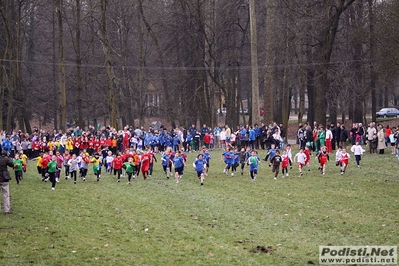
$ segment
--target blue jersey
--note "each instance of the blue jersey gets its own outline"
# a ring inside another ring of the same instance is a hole
[[[239,157],[239,153],[234,153],[234,164],[239,164],[239,159],[240,161]]]
[[[250,141],[254,141],[256,138],[256,133],[254,129],[250,129],[249,132],[249,139]]]
[[[239,139],[245,141],[247,140],[246,133],[247,135],[247,132],[245,128],[244,128],[240,130],[239,133]]]
[[[270,150],[269,148],[269,154],[270,160],[273,159],[273,158],[276,154],[276,149],[271,148]]]
[[[161,162],[163,167],[164,166],[168,166],[169,164],[170,156],[167,154],[163,154],[162,157]]]
[[[184,163],[184,159],[183,158],[179,156],[180,157],[174,157],[173,159],[173,163],[175,168],[182,168],[184,166],[183,161]]]
[[[223,151],[223,155],[222,153],[224,163],[228,164],[228,163],[230,160],[231,155],[229,151],[225,151],[224,153]]]
[[[173,145],[176,146],[178,145],[180,141],[178,137],[179,136],[175,136],[173,139]]]
[[[208,165],[210,162],[210,160],[212,157],[210,153],[205,152],[203,155],[203,157],[205,160]]]
[[[198,172],[203,172],[205,168],[206,163],[205,159],[201,159],[197,158],[194,162],[195,167],[195,171]]]

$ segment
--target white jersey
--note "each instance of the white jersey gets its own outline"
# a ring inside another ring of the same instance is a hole
[[[292,161],[292,150],[290,148],[286,148],[286,153],[290,161]]]
[[[226,132],[225,131],[221,131],[220,134],[220,139],[221,141],[225,141],[226,139]]]
[[[304,166],[306,159],[306,154],[304,153],[297,153],[295,156],[296,159],[299,164],[303,164]]]
[[[231,142],[235,142],[236,138],[236,135],[233,133],[231,133],[230,140]]]
[[[338,162],[341,160],[342,156],[342,151],[338,150],[337,149],[335,161]]]
[[[351,148],[351,152],[355,153],[353,154],[356,155],[361,155],[366,151],[359,145],[353,145]]]
[[[325,139],[327,140],[327,139],[331,140],[333,137],[332,131],[328,129],[327,131],[326,129],[326,135]]]
[[[107,164],[111,164],[114,158],[112,155],[111,156],[107,156],[106,158],[106,162]]]

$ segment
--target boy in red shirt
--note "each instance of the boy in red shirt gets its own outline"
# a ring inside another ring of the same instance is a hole
[[[120,177],[121,177],[123,161],[120,155],[118,155],[118,156],[114,158],[111,164],[112,164],[112,168],[114,169],[114,175],[117,175],[118,179],[117,178],[117,182],[120,182]]]

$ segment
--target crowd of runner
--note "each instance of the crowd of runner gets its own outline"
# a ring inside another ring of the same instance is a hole
[[[233,175],[238,172],[243,176],[246,165],[254,183],[258,173],[258,166],[261,160],[257,153],[261,150],[267,150],[265,158],[274,174],[274,180],[278,177],[281,168],[282,178],[286,177],[294,162],[298,165],[299,176],[303,176],[303,169],[310,171],[311,156],[313,152],[318,161],[318,168],[324,176],[326,172],[326,166],[331,154],[335,151],[335,164],[340,167],[340,174],[344,174],[348,165],[350,156],[346,149],[347,144],[351,145],[350,151],[354,155],[358,168],[366,144],[370,153],[382,153],[389,147],[392,154],[396,154],[398,150],[399,133],[395,127],[376,125],[372,121],[366,129],[361,123],[355,123],[349,131],[341,124],[320,125],[315,122],[312,126],[308,124],[299,125],[297,140],[299,151],[293,157],[291,145],[287,145],[286,131],[282,124],[240,125],[233,130],[228,126],[211,128],[204,125],[198,130],[195,125],[168,130],[162,127],[158,129],[139,127],[134,128],[127,126],[122,130],[118,131],[110,127],[104,127],[98,130],[90,125],[85,131],[77,127],[69,129],[65,132],[55,130],[51,132],[36,129],[32,134],[25,134],[20,131],[9,134],[1,131],[0,135],[2,148],[14,161],[15,179],[19,185],[29,160],[35,160],[38,173],[44,182],[51,181],[53,190],[61,178],[72,179],[75,185],[79,179],[85,181],[91,164],[96,181],[100,181],[102,172],[115,175],[118,183],[126,175],[128,184],[141,174],[144,180],[153,173],[154,164],[159,160],[167,179],[174,176],[176,183],[182,178],[187,161],[187,152],[198,152],[193,165],[202,186],[209,170],[211,155],[210,151],[214,149],[223,149],[222,160],[225,165],[222,173]],[[160,153],[161,157],[157,160],[156,155]]]

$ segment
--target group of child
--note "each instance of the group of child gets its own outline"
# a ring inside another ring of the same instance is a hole
[[[37,170],[44,182],[51,181],[53,191],[60,178],[63,168],[66,179],[72,178],[76,185],[78,174],[82,181],[86,180],[89,164],[93,164],[93,172],[99,182],[101,178],[101,170],[103,166],[107,173],[117,176],[117,182],[121,182],[121,176],[126,175],[129,183],[141,173],[144,180],[152,175],[154,162],[158,162],[151,147],[144,151],[131,149],[127,149],[124,153],[113,154],[106,146],[102,151],[91,156],[84,150],[78,156],[67,151],[62,155],[58,150],[53,155],[53,151],[45,152],[37,156]],[[304,167],[307,166],[307,170],[310,171],[311,152],[308,146],[301,150],[292,158],[292,146],[288,144],[282,152],[272,145],[263,161],[268,161],[274,175],[274,180],[278,177],[281,165],[282,179],[289,176],[289,169],[292,169],[293,161],[298,164],[299,175],[302,176]],[[242,176],[246,165],[249,167],[249,172],[252,182],[256,181],[259,165],[261,161],[256,150],[252,150],[248,147],[240,150],[228,146],[222,154],[222,160],[225,164],[223,173],[228,174],[230,170],[232,177],[239,170]],[[160,162],[167,179],[173,176],[172,169],[175,171],[174,176],[177,184],[182,177],[188,156],[183,150],[174,151],[172,147],[167,147],[163,153]],[[193,166],[202,186],[209,170],[211,155],[205,146],[194,159]],[[26,171],[27,157],[22,152],[15,155],[14,164],[15,177],[18,185],[22,178],[22,173]],[[336,153],[336,165],[340,167],[341,176],[346,172],[350,156],[344,148],[339,147]],[[325,176],[327,163],[329,160],[329,154],[324,145],[316,155],[321,173]],[[357,141],[351,150],[355,157],[357,166],[360,167],[361,156],[365,151]]]
[[[117,177],[117,182],[120,182],[122,176],[126,175],[130,186],[131,180],[139,176],[140,172],[145,180],[152,175],[154,162],[158,162],[151,147],[144,151],[131,149],[126,150],[124,153],[119,153],[115,155],[106,148],[100,153],[96,153],[91,157],[84,149],[78,156],[67,151],[62,156],[58,150],[54,155],[52,151],[42,153],[39,157],[35,158],[37,162],[37,170],[44,182],[51,181],[53,191],[56,185],[59,181],[63,167],[65,172],[65,179],[72,178],[75,185],[76,184],[78,174],[82,181],[85,181],[88,172],[89,164],[93,164],[93,172],[99,182],[101,178],[101,170],[103,166],[106,172]],[[161,163],[167,179],[172,176],[171,169],[174,168],[176,184],[183,177],[187,156],[184,150],[173,151],[173,147],[168,147],[162,154]],[[201,185],[203,185],[205,177],[208,172],[211,155],[207,149],[202,149],[193,164]]]
[[[311,151],[307,145],[303,150],[302,147],[293,159],[292,154],[292,147],[288,144],[281,154],[280,150],[276,148],[274,144],[272,144],[265,157],[263,160],[270,162],[267,164],[271,167],[274,174],[274,179],[277,179],[281,166],[282,178],[289,177],[288,169],[292,169],[293,162],[298,163],[299,176],[302,176],[305,165],[310,172],[311,155]],[[249,172],[253,183],[256,179],[260,160],[255,150],[251,150],[248,146],[245,151],[243,147],[239,153],[237,149],[233,150],[230,146],[222,154],[222,159],[225,164],[223,171],[226,175],[231,170],[231,174],[233,177],[238,168],[241,164],[240,174],[243,175],[245,165],[249,166]],[[340,146],[336,153],[336,165],[340,167],[341,176],[345,173],[348,165],[350,156],[345,149]],[[322,146],[315,156],[317,158],[319,165],[318,169],[322,175],[326,175],[326,167],[330,157],[326,146]],[[360,167],[361,156],[365,151],[358,141],[356,144],[351,147],[351,151],[355,156],[357,167]]]

